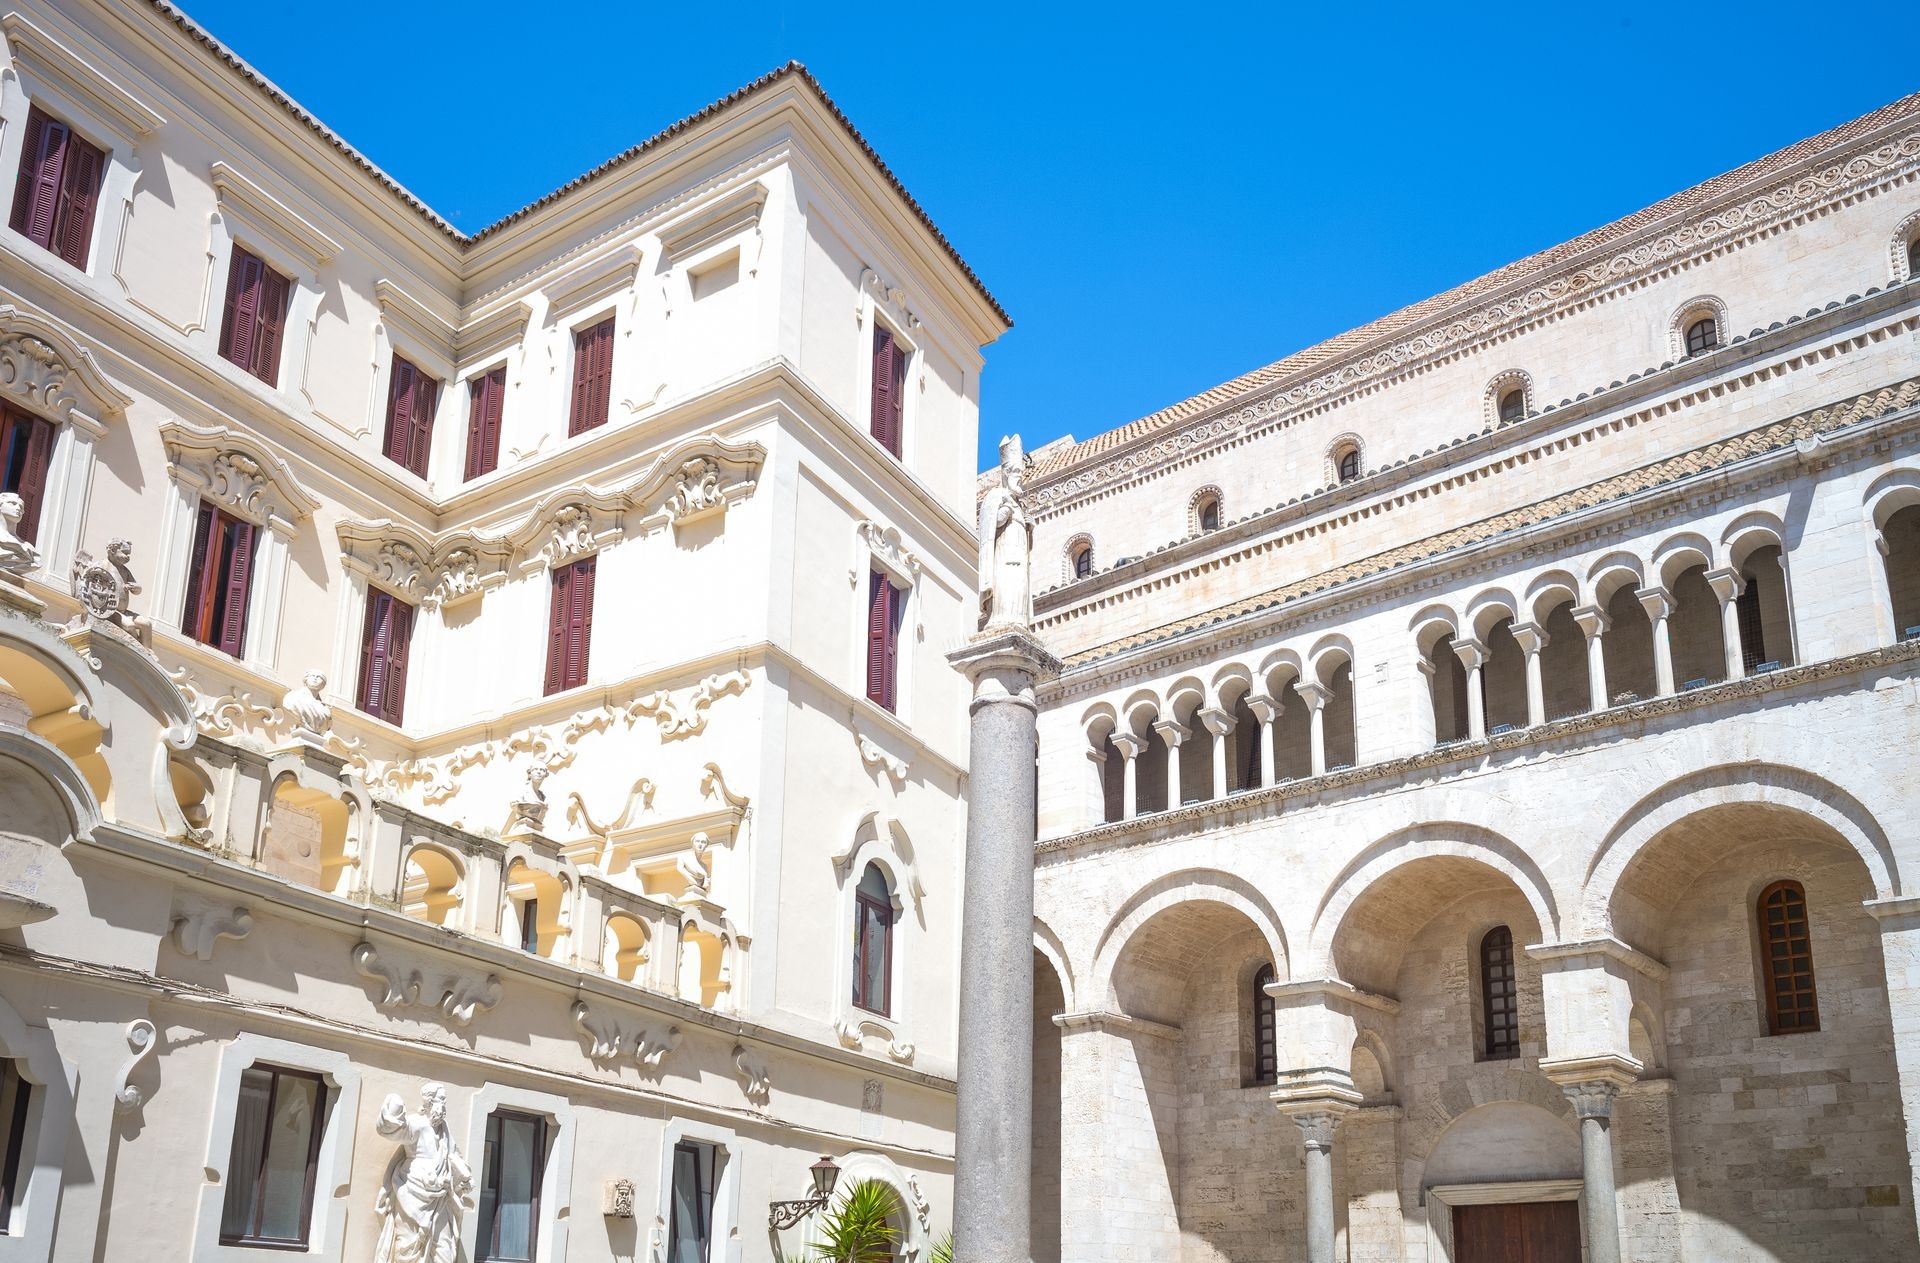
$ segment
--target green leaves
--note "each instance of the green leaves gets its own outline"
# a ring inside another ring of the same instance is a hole
[[[820,1240],[813,1248],[817,1263],[893,1263],[900,1234],[891,1222],[901,1211],[900,1198],[890,1186],[874,1180],[866,1180],[853,1185],[823,1216],[820,1226]]]
[[[949,1233],[936,1242],[932,1248],[928,1263],[953,1263],[954,1255],[954,1244],[953,1235]]]

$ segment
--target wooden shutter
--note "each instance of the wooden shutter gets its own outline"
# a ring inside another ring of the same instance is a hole
[[[226,527],[231,542],[225,558],[225,602],[218,646],[222,651],[239,658],[243,653],[255,536],[255,528],[252,524],[221,514],[222,525]]]
[[[879,571],[870,571],[866,662],[867,666],[866,695],[872,701],[884,707],[889,706],[889,682],[885,676],[888,663],[887,633],[890,620],[888,592],[891,586]]]
[[[290,287],[288,279],[263,265],[259,307],[259,330],[253,369],[254,374],[271,387],[278,383],[283,334],[287,313]]]
[[[52,424],[40,418],[22,414],[13,414],[8,418],[14,427],[26,426],[28,431],[27,449],[18,484],[11,489],[23,498],[25,509],[19,527],[20,537],[30,542],[37,542],[37,534],[44,498],[51,452],[55,434]]]
[[[876,324],[872,360],[872,391],[870,405],[870,434],[891,452],[896,450],[896,441],[891,433],[895,414],[894,401],[894,341],[892,331]]]
[[[394,724],[402,722],[407,664],[414,610],[412,606],[384,592],[369,592],[367,611],[363,632],[359,704],[363,711]]]
[[[898,661],[899,632],[905,603],[905,591],[883,580],[887,604],[885,650],[886,708],[892,712],[897,705]]]
[[[410,642],[415,613],[414,606],[394,598],[390,607],[388,655],[386,663],[386,691],[382,701],[381,715],[396,726],[403,722],[410,652]]]
[[[568,594],[571,584],[572,568],[555,568],[551,574],[549,637],[544,693],[550,695],[562,690],[567,652],[570,603]]]
[[[574,687],[586,681],[589,662],[597,558],[590,556],[574,563],[570,599],[566,687]]]
[[[264,263],[250,253],[236,246],[230,264],[219,351],[222,357],[251,373],[257,332],[256,326],[261,296],[261,285]]]
[[[614,320],[609,318],[592,327],[575,333],[574,373],[569,422],[569,436],[600,426],[607,421],[609,413]]]
[[[182,629],[192,638],[205,642],[210,639],[210,634],[204,623],[211,604],[210,597],[211,586],[216,576],[211,561],[214,528],[218,514],[211,504],[202,502],[198,508],[189,569],[187,603],[182,615]]]
[[[385,454],[390,461],[410,468],[408,459],[412,437],[417,369],[411,363],[396,355],[392,359],[385,441]]]
[[[72,132],[65,124],[45,114],[36,107],[30,110],[11,222],[13,228],[41,246],[51,248],[54,220],[61,187],[63,167]]]
[[[503,412],[505,369],[500,368],[471,379],[466,479],[470,480],[491,472],[497,467],[498,449]]]
[[[1773,883],[1762,892],[1757,903],[1769,1034],[1777,1035],[1820,1030],[1807,900],[1803,886],[1791,880]]]
[[[55,218],[51,248],[67,262],[80,269],[85,269],[105,157],[100,149],[74,135],[69,140],[61,177],[60,202]]]
[[[411,411],[411,427],[407,447],[406,467],[420,477],[426,477],[428,472],[434,417],[436,411],[439,386],[438,381],[415,369],[414,398]]]

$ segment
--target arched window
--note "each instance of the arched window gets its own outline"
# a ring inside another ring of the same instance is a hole
[[[1249,996],[1253,1030],[1252,1086],[1277,1084],[1277,1036],[1275,1026],[1276,1001],[1265,989],[1276,980],[1276,972],[1272,964],[1262,964],[1253,975]]]
[[[1484,1035],[1484,1060],[1515,1058],[1519,1053],[1517,1014],[1517,991],[1512,933],[1505,925],[1493,928],[1481,939],[1480,950]]]
[[[1500,397],[1497,410],[1498,420],[1504,424],[1516,422],[1523,419],[1526,411],[1525,392],[1521,387],[1515,386],[1504,392]]]
[[[1220,526],[1220,503],[1218,497],[1208,496],[1199,503],[1196,514],[1200,531],[1204,533],[1218,530]]]
[[[1685,333],[1686,350],[1689,356],[1712,350],[1719,344],[1716,319],[1709,315],[1695,320],[1688,324]]]
[[[1358,448],[1349,446],[1339,453],[1337,460],[1337,471],[1339,483],[1345,483],[1356,480],[1360,475],[1360,453]]]
[[[1805,889],[1796,881],[1779,881],[1767,887],[1758,898],[1758,911],[1763,979],[1769,1034],[1776,1035],[1820,1030]]]
[[[1093,569],[1093,549],[1091,543],[1083,543],[1074,548],[1071,554],[1071,563],[1072,571],[1074,579],[1083,579],[1091,576]]]
[[[884,874],[876,864],[868,863],[855,891],[854,959],[852,1001],[856,1007],[884,1016],[890,1015],[891,940],[894,914],[891,892]]]
[[[1907,245],[1908,279],[1913,280],[1920,277],[1920,233],[1916,235]]]

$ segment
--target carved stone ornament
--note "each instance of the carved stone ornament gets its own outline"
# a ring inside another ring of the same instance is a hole
[[[875,561],[911,586],[916,582],[922,568],[921,558],[907,547],[903,536],[897,528],[863,520],[856,527],[859,550],[850,576],[856,589],[865,584]]]
[[[499,977],[436,964],[416,964],[364,940],[351,949],[351,962],[356,972],[379,985],[380,992],[373,1000],[383,1010],[400,1010],[419,1007],[436,1011],[455,1026],[467,1026],[478,1013],[493,1009],[502,999],[503,986]]]
[[[649,529],[668,524],[677,527],[722,511],[753,494],[766,451],[758,442],[736,443],[714,434],[690,436],[660,454],[650,466],[624,487],[621,494],[626,505],[639,512]]]
[[[401,1149],[390,1164],[374,1208],[383,1223],[374,1253],[374,1263],[450,1263],[463,1257],[459,1224],[471,1201],[473,1182],[470,1167],[455,1144],[447,1119],[447,1088],[437,1082],[422,1087],[420,1113],[407,1113],[402,1097],[392,1092],[384,1099],[375,1127],[381,1136],[398,1141]]]
[[[857,734],[857,744],[864,764],[880,769],[896,786],[904,783],[908,773],[907,762],[891,755],[865,734]]]
[[[551,773],[546,765],[536,762],[528,768],[523,792],[510,803],[510,814],[506,832],[510,836],[528,833],[538,834],[544,829],[547,811],[549,806],[543,786]]]
[[[114,1109],[116,1113],[130,1113],[142,1107],[151,1094],[131,1082],[132,1076],[141,1064],[153,1055],[157,1047],[157,1028],[152,1021],[140,1017],[129,1024],[126,1035],[131,1054],[120,1070],[114,1097]]]
[[[745,1045],[735,1045],[732,1056],[738,1080],[746,1097],[755,1104],[764,1105],[770,1100],[771,1070],[764,1057]]]
[[[540,553],[549,566],[555,566],[596,550],[598,543],[596,535],[594,509],[583,503],[569,503],[562,506],[552,515],[549,532]]]
[[[898,1039],[895,1032],[884,1022],[851,1014],[835,1024],[836,1037],[843,1047],[855,1050],[863,1048],[868,1033],[878,1036],[885,1044],[889,1058],[903,1064],[911,1064],[917,1050],[911,1041]]]
[[[982,627],[1031,627],[1033,618],[1033,521],[1025,485],[1028,464],[1018,434],[1000,440],[1000,480],[981,497],[979,531],[979,577],[983,610]]]
[[[571,1009],[575,1026],[586,1039],[588,1058],[598,1062],[629,1061],[643,1071],[657,1071],[668,1056],[681,1045],[683,1034],[678,1026],[629,1025],[611,1013],[591,1007],[585,1000],[577,1000]]]
[[[70,591],[82,608],[79,621],[88,620],[109,625],[146,643],[149,630],[146,620],[134,617],[130,607],[131,597],[143,590],[129,569],[133,546],[126,538],[114,538],[109,542],[105,560],[96,560],[84,550],[76,554],[70,573]]]
[[[332,706],[321,696],[328,679],[322,671],[310,670],[304,674],[301,684],[288,692],[281,702],[281,708],[292,722],[292,737],[323,746],[332,725]]]
[[[435,538],[422,535],[405,525],[386,519],[368,521],[355,519],[340,522],[336,530],[347,565],[365,577],[368,583],[430,609],[458,605],[507,580],[506,564],[512,545],[504,539],[485,538],[463,530]]]
[[[647,693],[635,699],[630,707],[633,712],[653,715],[663,739],[676,739],[700,733],[706,726],[708,709],[719,697],[742,694],[751,682],[751,677],[743,670],[710,675],[678,696],[664,690]]]
[[[603,1190],[603,1216],[608,1218],[631,1219],[635,1217],[636,1197],[636,1186],[633,1180],[622,1177],[606,1180]]]
[[[726,508],[726,502],[720,487],[721,467],[711,456],[700,455],[683,462],[675,481],[674,489],[665,502],[665,510],[677,525]]]
[[[0,576],[16,579],[40,566],[40,553],[32,543],[21,538],[18,532],[20,522],[25,512],[25,502],[21,496],[13,492],[0,493]]]
[[[916,1217],[923,1230],[931,1230],[931,1202],[919,1185],[917,1173],[909,1172],[906,1177],[909,1193],[909,1198]]]
[[[289,465],[276,454],[245,433],[224,426],[202,427],[175,420],[159,427],[174,478],[194,487],[202,496],[243,516],[288,534],[319,507],[319,500],[300,483]]]
[[[247,937],[253,925],[253,918],[248,908],[242,905],[218,904],[196,900],[176,905],[173,911],[170,933],[175,946],[182,954],[203,961],[211,960],[220,938],[241,940]]]
[[[109,381],[92,356],[46,322],[9,304],[0,306],[0,397],[59,423],[78,422],[91,431],[100,432],[100,419],[121,413],[132,400]]]

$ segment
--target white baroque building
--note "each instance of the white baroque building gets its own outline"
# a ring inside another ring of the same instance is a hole
[[[1920,97],[1912,97],[1100,437],[1040,449],[1029,470],[1041,587],[1034,626],[1066,668],[1040,690],[1032,1258],[1046,1262],[1887,1260],[1920,1258],[1915,1216],[1920,1099],[1920,283]]]
[[[0,647],[0,1261],[406,1256],[395,1154],[464,1153],[473,1187],[456,1223],[465,1258],[723,1263],[800,1257],[814,1220],[775,1230],[768,1204],[806,1197],[817,1158],[896,1188],[904,1258],[923,1260],[950,1219],[967,683],[944,655],[975,629],[974,461],[982,352],[1008,318],[819,85],[797,64],[775,71],[478,233],[453,228],[179,12],[159,0],[19,0],[0,17],[0,169],[13,183],[0,253],[0,491]]]

